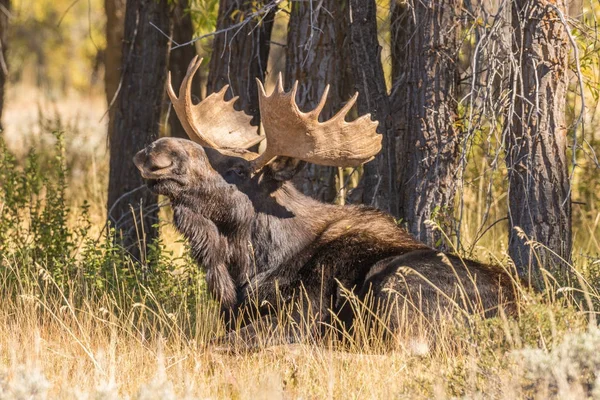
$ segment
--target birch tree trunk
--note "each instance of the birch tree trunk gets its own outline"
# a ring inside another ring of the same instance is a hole
[[[316,107],[327,85],[330,85],[328,100],[321,114],[321,120],[330,119],[350,97],[352,87],[344,51],[345,31],[347,24],[347,14],[340,0],[311,0],[307,2],[291,2],[291,12],[288,29],[286,68],[286,87],[290,89],[294,81],[299,80],[298,93],[296,99],[298,105],[304,111],[312,110]],[[294,178],[294,183],[305,194],[322,201],[331,202],[337,197],[335,181],[337,168],[308,164],[303,171]]]
[[[509,182],[509,253],[522,277],[529,279],[532,285],[541,289],[542,283],[541,267],[560,274],[568,274],[568,266],[560,258],[569,262],[571,257],[571,207],[568,162],[566,154],[567,134],[565,111],[568,82],[568,40],[566,31],[556,11],[566,13],[566,0],[517,0],[513,3],[512,22],[514,33],[513,50],[517,65],[513,72],[514,108],[507,118],[510,125],[506,139],[506,158]],[[535,249],[525,242],[529,239],[544,245]]]

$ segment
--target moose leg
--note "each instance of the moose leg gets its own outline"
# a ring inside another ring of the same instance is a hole
[[[237,331],[230,333],[232,337],[253,335],[257,333],[264,333],[270,337],[269,342],[290,343],[318,336],[323,322],[329,321],[329,312],[336,307],[332,299],[336,291],[334,286],[306,284],[305,280],[298,277],[287,279],[274,272],[266,272],[256,276],[242,288],[237,314]]]

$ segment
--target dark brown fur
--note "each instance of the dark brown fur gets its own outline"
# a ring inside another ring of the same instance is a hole
[[[292,159],[280,158],[257,173],[252,173],[248,153],[208,150],[188,140],[165,138],[155,142],[136,155],[135,162],[151,189],[170,198],[174,213],[174,225],[189,240],[195,260],[205,268],[208,287],[226,310],[240,310],[252,303],[258,304],[262,314],[274,305],[297,300],[301,291],[307,304],[311,304],[311,315],[318,321],[330,321],[330,311],[344,316],[349,324],[353,316],[343,311],[346,297],[341,294],[345,289],[364,299],[371,295],[380,302],[400,301],[417,313],[431,318],[456,307],[470,313],[494,314],[501,303],[509,303],[514,297],[510,279],[502,271],[479,263],[440,253],[415,240],[389,216],[377,210],[362,206],[339,206],[323,204],[301,194],[288,182],[303,165]],[[398,325],[392,317],[391,326]]]

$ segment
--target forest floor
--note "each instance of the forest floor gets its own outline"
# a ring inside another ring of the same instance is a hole
[[[600,332],[596,326],[596,311],[600,300],[597,257],[600,247],[595,238],[600,215],[575,228],[581,240],[577,241],[575,268],[581,275],[578,284],[558,286],[542,297],[518,287],[521,297],[517,315],[487,319],[459,316],[442,320],[432,335],[420,335],[418,323],[411,335],[351,340],[345,348],[331,341],[316,345],[303,340],[293,345],[270,345],[254,351],[225,352],[212,342],[222,331],[212,303],[205,297],[202,277],[187,257],[184,244],[168,223],[162,227],[163,241],[156,246],[154,276],[141,275],[104,237],[107,164],[104,106],[101,97],[72,97],[68,102],[40,104],[36,109],[26,100],[36,95],[21,89],[19,97],[10,100],[5,116],[7,148],[0,156],[0,178],[17,181],[15,193],[0,192],[0,290],[0,399],[103,399],[126,398],[148,399],[219,398],[259,399],[296,398],[440,398],[567,398],[571,399],[600,398]],[[486,250],[477,257],[506,261],[499,232],[478,246]],[[56,130],[64,131],[64,148],[56,145]],[[66,173],[64,184],[60,183],[61,170]]]

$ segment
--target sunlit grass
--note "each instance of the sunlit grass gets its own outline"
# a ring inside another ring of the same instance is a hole
[[[188,398],[383,398],[393,397],[424,398],[455,396],[507,398],[528,397],[540,393],[560,396],[570,392],[569,398],[582,398],[597,393],[596,375],[600,365],[597,349],[600,333],[590,325],[590,310],[568,294],[552,300],[528,293],[521,301],[518,315],[513,317],[502,315],[493,319],[450,317],[439,322],[433,335],[422,337],[414,334],[422,322],[406,321],[413,334],[383,339],[384,329],[374,329],[368,341],[357,340],[343,346],[332,340],[316,344],[306,340],[291,345],[273,344],[247,352],[240,347],[238,352],[226,352],[213,340],[222,334],[214,309],[208,301],[196,309],[197,315],[168,312],[155,302],[153,292],[147,291],[142,301],[120,301],[109,295],[71,300],[59,289],[41,266],[38,272],[42,278],[33,282],[19,272],[19,266],[8,260],[7,268],[0,277],[0,289],[3,295],[0,311],[0,398],[85,398],[106,398],[129,397],[149,399]],[[286,313],[276,316],[282,324],[290,323]]]
[[[600,253],[599,236],[600,214],[575,208],[575,266],[588,284],[553,288],[547,296],[535,295],[522,288],[517,314],[488,319],[456,313],[440,320],[432,329],[424,320],[401,320],[407,329],[391,336],[384,319],[373,322],[371,307],[356,301],[352,305],[361,317],[352,334],[315,343],[308,335],[302,337],[294,325],[297,344],[281,344],[281,335],[287,329],[261,331],[259,348],[229,348],[214,340],[225,333],[214,304],[202,293],[202,276],[187,278],[190,266],[181,238],[168,223],[161,227],[166,268],[155,283],[141,280],[127,261],[111,261],[115,287],[104,292],[90,288],[78,272],[61,285],[53,278],[51,265],[40,262],[33,265],[17,254],[0,255],[0,399],[27,398],[134,398],[147,399],[192,398],[450,398],[541,398],[554,397],[585,398],[600,394],[600,360],[595,352],[600,339],[594,323],[595,305],[600,303],[595,287],[600,281],[600,271],[597,260],[588,256]],[[106,152],[102,138],[101,108],[85,114],[75,102],[58,112],[66,134],[69,171],[66,201],[71,210],[68,225],[76,226],[84,199],[90,201],[90,235],[100,253],[94,257],[81,254],[83,246],[77,249],[72,268],[83,273],[98,266],[81,264],[82,259],[100,263],[106,258],[100,232],[104,231],[107,165]],[[8,144],[22,158],[32,144],[52,158],[53,138],[36,113],[28,117],[32,135],[21,126],[27,118],[11,123],[11,110],[7,114],[8,136],[16,130],[25,136]],[[505,264],[506,226],[499,222],[478,241],[474,254],[482,261],[493,260]],[[464,238],[473,238],[482,218],[477,196],[470,192],[466,194]],[[500,190],[490,222],[505,213]],[[274,316],[285,328],[293,325],[284,309]],[[314,322],[307,319],[299,324],[308,333]],[[48,111],[48,129],[59,121]],[[162,218],[170,219],[166,209]],[[79,144],[96,143],[88,147]]]

